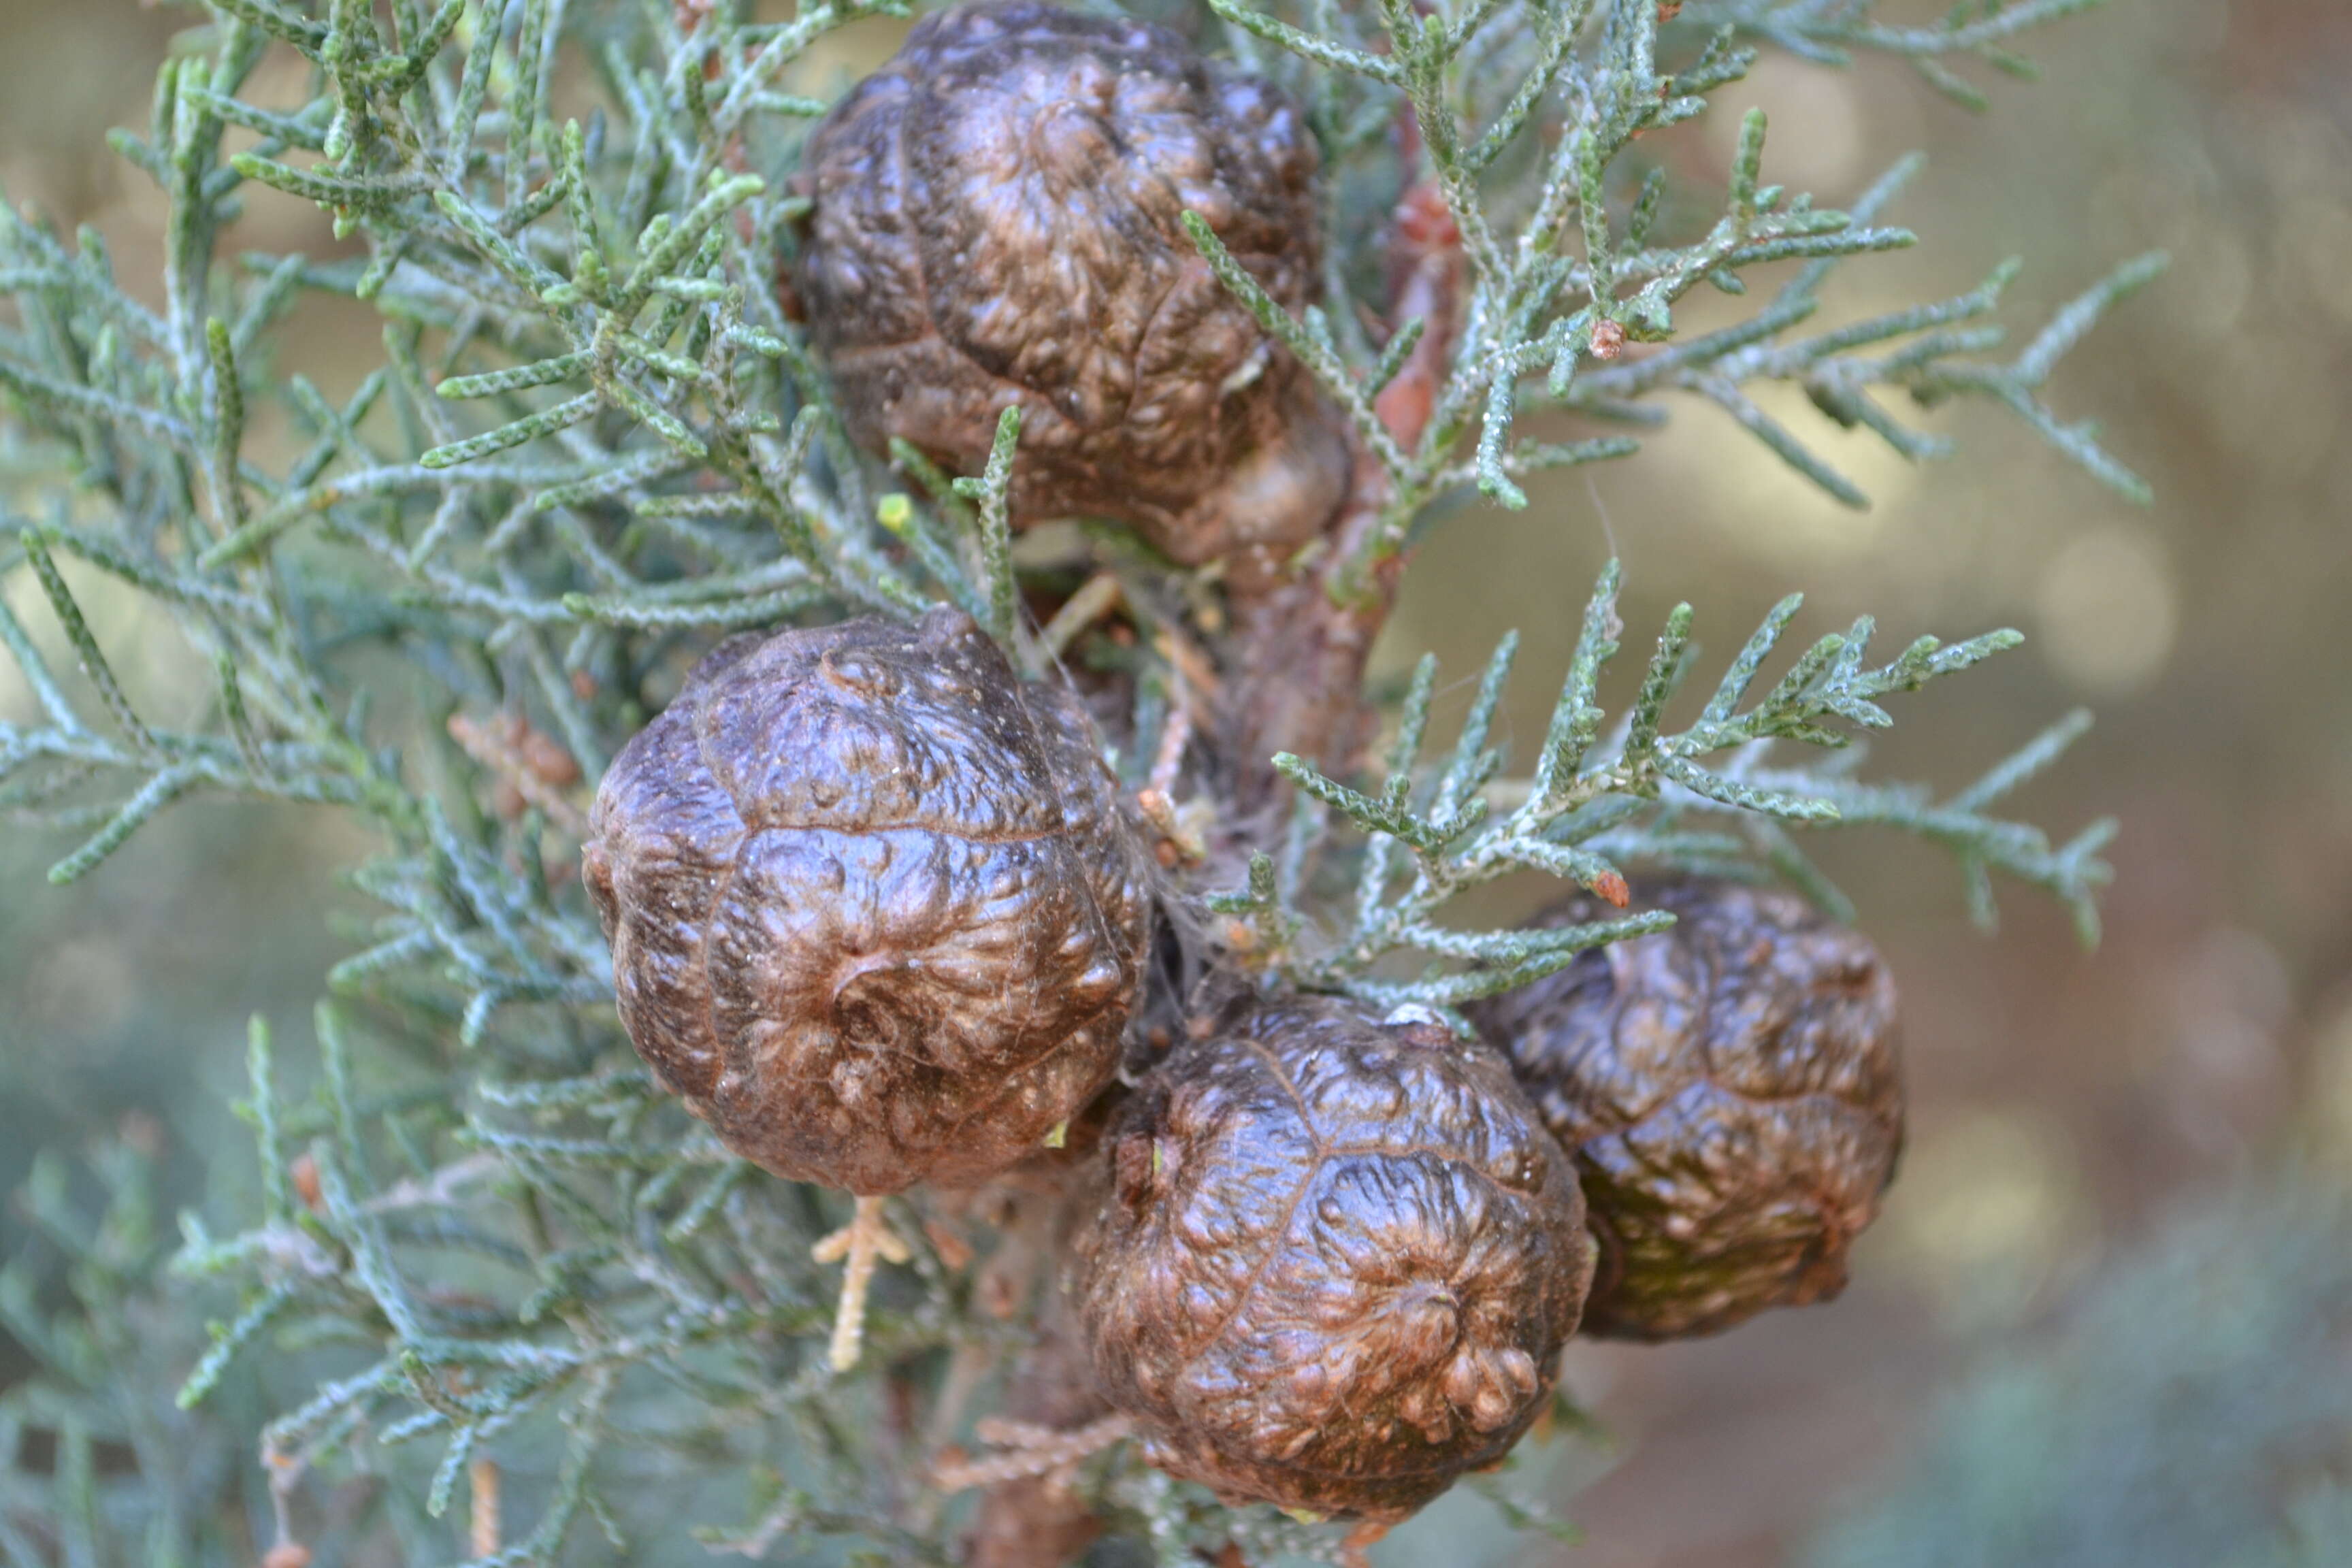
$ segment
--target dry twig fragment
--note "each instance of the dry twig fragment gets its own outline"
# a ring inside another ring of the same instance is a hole
[[[814,1243],[811,1255],[817,1264],[846,1263],[829,1352],[830,1364],[836,1373],[851,1370],[860,1359],[867,1296],[877,1258],[902,1265],[911,1260],[911,1250],[887,1226],[881,1197],[859,1197],[851,1224]]]

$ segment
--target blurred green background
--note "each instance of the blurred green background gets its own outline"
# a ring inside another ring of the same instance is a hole
[[[2029,327],[2123,257],[2162,246],[2176,267],[2067,361],[2052,395],[2064,416],[2100,418],[2110,448],[2156,485],[2157,506],[2135,510],[1990,411],[1936,416],[1961,455],[1923,469],[1793,409],[1789,417],[1877,499],[1866,514],[1842,510],[1698,405],[1632,462],[1576,474],[1517,515],[1470,508],[1445,521],[1410,581],[1382,664],[1438,652],[1454,709],[1503,626],[1526,636],[1511,719],[1522,739],[1538,734],[1582,594],[1612,548],[1625,559],[1635,644],[1678,597],[1697,606],[1701,637],[1727,649],[1782,593],[1806,588],[1813,633],[1874,612],[1890,640],[2020,626],[2030,647],[1902,705],[1880,769],[1953,784],[2078,702],[2096,708],[2099,728],[2021,804],[2060,833],[2102,813],[2123,820],[2103,948],[2081,953],[2054,909],[2010,892],[1997,937],[1972,931],[1947,863],[1893,838],[1822,846],[1904,982],[1914,1119],[1906,1170],[1843,1300],[1688,1346],[1572,1349],[1569,1381],[1610,1430],[1609,1446],[1563,1446],[1560,1506],[1588,1535],[1564,1560],[1592,1568],[1746,1568],[1771,1563],[2352,1563],[2352,1232],[2326,1194],[2352,1182],[2352,450],[2339,436],[2352,418],[2352,8],[2340,0],[2121,0],[2034,38],[2042,84],[1994,83],[1992,112],[1970,116],[1885,61],[1844,75],[1774,58],[1670,149],[1692,179],[1718,179],[1741,107],[1771,111],[1768,175],[1835,204],[1915,146],[1933,161],[1892,217],[1922,232],[1917,252],[1848,263],[1828,299],[1846,317],[1969,289],[2003,256],[2029,258],[2007,319]],[[155,1129],[182,1197],[245,1161],[233,1119],[246,1015],[263,1010],[297,1037],[339,939],[337,870],[362,848],[338,818],[200,804],[178,809],[78,887],[50,890],[39,872],[65,847],[23,828],[0,829],[0,1188],[17,1183],[37,1147]],[[106,231],[126,279],[156,273],[161,213],[100,139],[108,125],[143,121],[153,67],[181,15],[116,1],[0,0],[0,182],[10,199]],[[376,353],[373,317],[306,325],[304,356],[331,392]],[[330,247],[310,209],[260,199],[247,220],[251,245]],[[22,1368],[0,1334],[0,1384]],[[0,712],[24,696],[0,674]]]

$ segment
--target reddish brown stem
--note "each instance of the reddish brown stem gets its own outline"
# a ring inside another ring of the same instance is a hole
[[[1094,1392],[1082,1336],[1058,1280],[1058,1260],[1066,1255],[1074,1215],[1091,1188],[1066,1172],[1058,1192],[1023,1194],[1023,1203],[1050,1205],[1049,1211],[1022,1216],[1051,1240],[1031,1256],[1021,1287],[1034,1290],[1038,1339],[1015,1364],[1000,1415],[1012,1422],[1076,1434],[1113,1415]],[[964,1568],[1057,1568],[1077,1560],[1107,1527],[1060,1474],[1016,1476],[988,1486],[961,1555]]]
[[[1235,591],[1236,679],[1229,682],[1224,731],[1238,774],[1234,789],[1236,835],[1260,837],[1288,796],[1270,761],[1276,752],[1289,752],[1342,776],[1354,770],[1373,721],[1361,696],[1370,651],[1394,602],[1404,557],[1391,552],[1358,581],[1342,581],[1363,559],[1393,500],[1389,475],[1360,445],[1349,499],[1327,535],[1327,548],[1315,564],[1257,592]],[[1395,263],[1391,320],[1399,327],[1419,319],[1424,330],[1402,368],[1375,399],[1375,410],[1399,446],[1411,452],[1423,439],[1458,330],[1462,274],[1461,237],[1434,184],[1423,182],[1408,190],[1394,215],[1390,249]]]
[[[1322,569],[1302,573],[1265,593],[1234,600],[1237,667],[1227,685],[1226,748],[1235,765],[1233,831],[1245,838],[1260,840],[1288,794],[1270,761],[1276,752],[1293,752],[1337,774],[1349,773],[1372,725],[1361,694],[1366,660],[1393,601],[1397,562],[1375,573],[1362,593],[1340,597],[1331,574],[1380,522],[1385,479],[1360,475],[1356,495],[1335,526],[1329,562]]]

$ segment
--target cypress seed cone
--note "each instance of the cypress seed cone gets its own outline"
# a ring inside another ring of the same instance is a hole
[[[1319,290],[1318,150],[1300,109],[1270,82],[1200,56],[1168,28],[1027,0],[956,6],[919,22],[896,57],[856,86],[810,134],[796,189],[812,202],[790,274],[792,293],[833,376],[851,434],[877,453],[899,437],[950,468],[976,473],[988,456],[1001,410],[1017,403],[1024,417],[1010,500],[1015,525],[1075,514],[1121,520],[1184,565],[1238,551],[1266,565],[1314,535],[1336,510],[1349,473],[1341,424],[1297,363],[1216,279],[1181,225],[1194,211],[1281,306],[1296,313]]]
[[[598,789],[584,876],[613,945],[620,1013],[640,1056],[730,1148],[779,1174],[878,1196],[922,1181],[969,1185],[1025,1159],[1110,1080],[1142,970],[1149,889],[1139,842],[1075,699],[1019,679],[994,644],[961,612],[936,608],[913,624],[870,618],[724,643],[697,667],[672,704],[622,750]]]
[[[1102,1394],[1133,1420],[1153,1463],[1238,1501],[1388,1523],[1413,1512],[1466,1471],[1499,1460],[1535,1419],[1553,1385],[1559,1350],[1575,1329],[1593,1261],[1573,1171],[1496,1053],[1433,1024],[1389,1025],[1351,1002],[1308,997],[1250,1005],[1207,1038],[1182,1041],[1117,1112],[1105,1136],[1109,1192],[1079,1243],[1073,1284]]]
[[[1589,952],[1555,974],[1475,1007],[1474,1021],[1498,1046],[1579,1170],[1602,1256],[1584,1325],[1595,1336],[1655,1340],[1719,1332],[1767,1309],[1832,1300],[1846,1284],[1851,1243],[1874,1218],[1895,1166],[1903,1131],[1895,984],[1868,939],[1826,921],[1791,893],[1693,879],[1664,885],[1654,900],[1678,916],[1675,927]],[[1560,927],[1617,913],[1580,897],[1550,908],[1534,923]]]

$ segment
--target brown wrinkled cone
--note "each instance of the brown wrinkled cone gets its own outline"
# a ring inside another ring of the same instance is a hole
[[[1266,81],[1201,58],[1167,28],[1034,3],[959,6],[924,19],[892,60],[853,89],[810,134],[797,188],[812,200],[792,281],[855,437],[877,451],[898,436],[952,468],[979,471],[1003,407],[1018,402],[1024,416],[1012,500],[1016,524],[1079,513],[1125,521],[1187,565],[1256,544],[1268,559],[1311,538],[1336,510],[1349,472],[1345,437],[1303,372],[1218,282],[1180,225],[1183,211],[1196,210],[1271,295],[1296,311],[1318,291],[1318,150],[1298,107]]]
[[[1590,1335],[1655,1340],[1719,1332],[1766,1309],[1830,1300],[1845,1285],[1851,1242],[1874,1217],[1896,1161],[1903,1126],[1895,984],[1875,950],[1862,934],[1829,923],[1795,895],[1731,884],[1691,880],[1664,887],[1652,901],[1679,917],[1673,929],[1583,953],[1566,969],[1473,1010],[1480,1027],[1508,1052],[1520,1080],[1579,1167],[1602,1258],[1583,1325]],[[1580,898],[1551,908],[1535,923],[1554,927],[1608,918],[1620,912]]]
[[[600,785],[585,878],[613,945],[620,1014],[641,1056],[732,1149],[779,1174],[877,1196],[924,1180],[954,1185],[983,1180],[1028,1155],[1111,1078],[1144,957],[1148,904],[1143,862],[1081,710],[1064,693],[1021,683],[996,647],[961,612],[935,608],[915,625],[872,619],[724,643],[696,668],[673,703],[623,750]]]
[[[1559,1348],[1575,1329],[1593,1264],[1574,1172],[1496,1054],[1430,1024],[1387,1026],[1351,1003],[1306,997],[1255,1005],[1208,1038],[1181,1043],[1119,1111],[1105,1138],[1114,1189],[1080,1244],[1075,1290],[1104,1397],[1136,1422],[1151,1461],[1227,1499],[1384,1522],[1407,1517],[1467,1470],[1499,1460],[1535,1419],[1553,1384]]]

